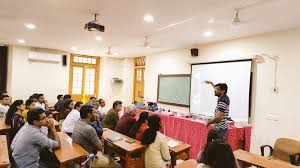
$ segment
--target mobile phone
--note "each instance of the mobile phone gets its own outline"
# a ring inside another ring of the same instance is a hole
[[[131,144],[135,142],[136,141],[132,139],[128,139],[126,140],[124,141]]]

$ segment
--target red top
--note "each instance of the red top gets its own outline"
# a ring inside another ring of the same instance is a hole
[[[141,141],[142,134],[144,133],[144,132],[148,127],[147,123],[144,122],[143,125],[142,123],[137,133],[136,134],[135,139],[139,141]]]
[[[124,135],[129,135],[129,132],[132,127],[136,122],[136,119],[129,114],[127,113],[125,113],[119,120],[115,129],[115,131]]]

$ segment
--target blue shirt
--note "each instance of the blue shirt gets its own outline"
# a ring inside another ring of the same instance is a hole
[[[57,147],[58,147],[58,142],[51,139],[46,136],[41,130],[41,129],[29,124],[25,124],[19,131],[14,138],[12,143],[11,146],[12,151],[13,149],[12,155],[15,161],[18,168],[38,168],[39,166],[39,158],[40,152],[42,148],[53,149]]]

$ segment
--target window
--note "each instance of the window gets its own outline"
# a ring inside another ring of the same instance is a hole
[[[144,80],[145,62],[146,57],[137,57],[139,58],[135,58],[134,61],[135,66],[134,69],[135,72],[134,77],[134,96],[133,94],[134,101],[143,102],[144,100]]]
[[[98,93],[98,87],[97,89],[98,84],[99,74],[99,66],[100,58],[98,57],[87,56],[81,55],[77,55],[71,54],[70,71],[69,93],[72,94],[72,99],[75,101],[81,101],[86,102],[89,98],[89,97],[93,96],[97,97]]]

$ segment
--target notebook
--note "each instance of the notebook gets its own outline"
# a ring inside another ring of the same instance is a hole
[[[168,141],[168,147],[173,148],[179,145],[180,145],[180,143],[174,140],[170,139]]]
[[[108,139],[108,140],[113,142],[118,141],[124,139],[120,136],[115,134],[110,135],[107,139]]]

